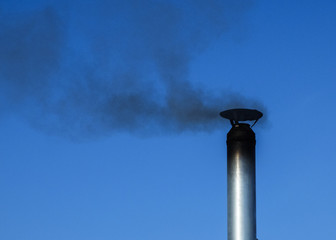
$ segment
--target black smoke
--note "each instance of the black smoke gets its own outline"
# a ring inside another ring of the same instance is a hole
[[[194,85],[188,75],[190,62],[214,40],[226,34],[242,20],[252,3],[248,0],[197,0],[173,1],[151,0],[116,0],[112,1],[73,1],[69,3],[61,2],[47,6],[38,6],[28,11],[1,12],[0,31],[0,72],[1,114],[18,113],[27,118],[35,127],[51,133],[71,136],[108,134],[118,131],[149,134],[166,133],[177,133],[185,131],[212,131],[221,126],[222,122],[218,115],[221,110],[231,107],[252,107],[257,105],[256,101],[247,100],[236,94],[225,92],[213,93],[200,86]]]

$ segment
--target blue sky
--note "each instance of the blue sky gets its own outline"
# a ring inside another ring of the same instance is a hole
[[[226,239],[226,134],[230,127],[228,123],[210,115],[231,106],[253,107],[262,108],[266,118],[254,127],[257,139],[257,234],[259,239],[332,239],[336,237],[336,209],[335,166],[336,150],[334,142],[335,94],[336,58],[335,3],[331,1],[223,1],[171,1],[74,1],[70,3],[59,1],[6,1],[0,4],[0,108],[0,153],[0,238],[7,240],[73,240],[197,239]],[[136,96],[133,100],[122,96]]]

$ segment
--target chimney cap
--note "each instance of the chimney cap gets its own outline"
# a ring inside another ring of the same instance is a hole
[[[231,109],[224,111],[223,111],[219,114],[224,118],[229,119],[232,125],[237,124],[239,124],[239,121],[255,121],[253,125],[252,126],[264,115],[259,111],[255,109],[246,109],[239,108],[235,109]]]

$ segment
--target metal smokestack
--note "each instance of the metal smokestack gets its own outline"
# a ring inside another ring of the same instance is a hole
[[[239,123],[239,121],[255,121],[253,125],[261,118],[263,114],[257,110],[245,109],[231,109],[220,113],[221,116],[230,120],[232,127],[227,136],[227,209],[228,235],[228,240],[256,240],[256,210],[255,163],[255,134],[248,123]]]

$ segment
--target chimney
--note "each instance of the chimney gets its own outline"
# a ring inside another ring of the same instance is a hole
[[[227,212],[228,234],[228,240],[256,240],[256,200],[255,167],[255,134],[251,128],[263,115],[262,113],[256,110],[248,109],[231,109],[220,113],[221,116],[230,120],[232,127],[227,136]],[[251,126],[245,123],[240,123],[240,121],[254,121],[253,125]]]

